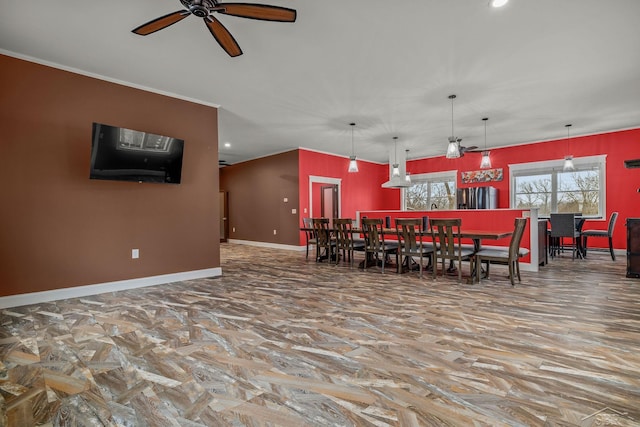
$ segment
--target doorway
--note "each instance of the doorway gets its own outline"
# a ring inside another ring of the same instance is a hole
[[[228,192],[224,191],[219,191],[219,204],[220,210],[219,214],[220,222],[220,242],[223,243],[228,241],[229,228],[228,223]]]
[[[320,211],[322,217],[329,218],[330,222],[330,227],[333,226],[332,222],[334,218],[339,218],[338,207],[338,187],[337,183],[332,185],[322,185],[320,188]]]
[[[323,216],[331,219],[340,217],[341,213],[341,179],[337,178],[314,176],[309,176],[309,209],[308,216],[314,218]]]

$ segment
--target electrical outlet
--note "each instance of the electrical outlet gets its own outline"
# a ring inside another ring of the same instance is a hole
[[[236,230],[235,227],[232,227],[232,232],[234,232],[235,234]]]
[[[275,228],[273,231],[274,236],[275,235],[277,234],[277,230]]]
[[[296,214],[297,213],[297,209],[293,208],[291,211],[292,214]]]
[[[288,198],[285,197],[283,200],[284,203],[287,203],[288,202]]]
[[[132,249],[131,254],[131,258],[134,259],[138,259],[139,257],[139,249]]]

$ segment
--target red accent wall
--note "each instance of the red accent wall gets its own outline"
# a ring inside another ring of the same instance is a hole
[[[299,208],[301,224],[303,217],[308,217],[310,212],[309,177],[314,176],[341,179],[341,217],[350,217],[355,219],[357,210],[400,209],[400,189],[385,189],[380,186],[388,180],[388,165],[358,160],[359,173],[348,173],[349,158],[299,149],[299,176],[300,202]],[[300,244],[305,245],[304,235],[300,232]],[[313,213],[317,210],[314,205]]]
[[[609,215],[615,211],[619,211],[619,217],[614,233],[614,247],[618,249],[626,249],[626,229],[624,224],[627,217],[640,217],[640,195],[637,191],[640,186],[640,169],[625,169],[623,161],[630,159],[640,159],[640,129],[634,129],[580,137],[571,137],[568,145],[566,138],[562,139],[491,150],[492,167],[504,168],[504,181],[487,183],[498,189],[498,208],[508,208],[510,188],[509,175],[509,164],[513,164],[560,159],[570,153],[574,158],[598,155],[606,155],[606,189],[607,193],[606,208],[606,219],[588,221],[584,226],[593,229],[606,229]],[[460,172],[479,170],[480,153],[467,153],[464,157],[457,159],[446,159],[440,157],[407,161],[407,170],[413,174],[436,172],[456,169]],[[590,247],[607,246],[607,239],[591,239],[589,243]],[[473,186],[468,184],[462,184],[458,173],[458,187]]]

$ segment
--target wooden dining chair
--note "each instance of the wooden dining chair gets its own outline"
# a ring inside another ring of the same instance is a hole
[[[616,259],[613,247],[612,237],[616,221],[618,216],[618,212],[612,212],[612,213],[609,219],[608,226],[607,230],[596,230],[594,229],[582,230],[581,234],[582,238],[582,242],[583,256],[586,257],[587,249],[587,241],[588,237],[601,237],[608,238],[609,248],[610,254],[613,261]]]
[[[317,241],[313,227],[312,219],[304,217],[303,220],[303,226],[305,235],[306,243],[306,257],[308,260],[309,254],[309,250],[310,246],[317,246]]]
[[[385,264],[389,255],[394,254],[396,255],[396,265],[398,262],[398,248],[397,244],[387,243],[385,241],[383,229],[383,220],[378,218],[367,218],[362,220],[362,230],[364,235],[365,251],[364,269],[366,269],[370,261],[375,261],[381,264],[381,272],[384,273]]]
[[[363,251],[365,245],[363,240],[355,240],[352,229],[353,225],[353,220],[350,218],[335,218],[333,221],[335,231],[336,243],[336,265],[339,264],[340,258],[340,253],[342,253],[342,258],[349,263],[352,267],[354,263],[354,251]]]
[[[453,219],[430,219],[430,225],[433,243],[436,245],[433,273],[434,278],[436,277],[438,260],[441,260],[443,276],[446,275],[445,260],[458,261],[458,281],[462,282],[462,261],[470,261],[474,253],[473,249],[462,246],[460,231],[461,223],[461,218]]]
[[[527,218],[515,218],[515,224],[514,231],[508,248],[502,249],[481,249],[474,254],[473,261],[475,263],[476,277],[479,284],[481,280],[482,261],[486,262],[485,271],[485,277],[489,277],[490,262],[507,263],[509,270],[509,276],[512,286],[515,286],[514,276],[518,278],[518,282],[521,282],[519,263],[519,258],[529,252],[520,250],[520,244],[527,222]]]
[[[417,257],[419,260],[419,275],[422,279],[423,273],[423,259],[428,258],[428,265],[435,266],[433,258],[434,254],[434,247],[432,243],[423,243],[423,235],[422,220],[419,218],[409,218],[407,219],[395,219],[396,231],[398,238],[398,253],[399,259],[398,270],[399,274],[405,267],[410,271]]]
[[[317,240],[316,247],[317,248],[316,255],[316,262],[320,262],[326,258],[329,264],[335,255],[336,240],[332,238],[332,234],[329,225],[330,222],[328,218],[313,218],[312,222],[315,236]]]

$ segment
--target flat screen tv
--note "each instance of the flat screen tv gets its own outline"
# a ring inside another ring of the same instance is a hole
[[[180,184],[181,175],[184,141],[176,138],[97,123],[93,122],[90,179]]]

